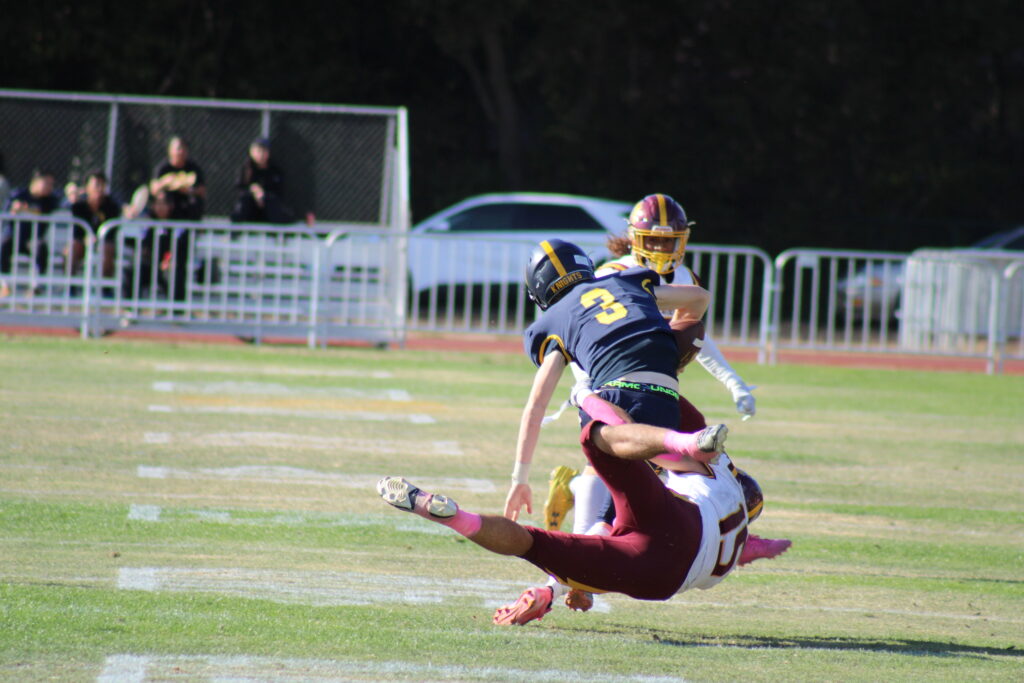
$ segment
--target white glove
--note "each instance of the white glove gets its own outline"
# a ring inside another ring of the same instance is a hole
[[[591,381],[589,377],[577,381],[574,385],[571,390],[569,402],[578,408],[582,408],[582,404],[586,397],[595,393],[591,387]]]
[[[756,386],[749,386],[743,385],[732,388],[732,396],[738,413],[742,415],[742,420],[746,421],[753,417],[756,413],[756,400],[752,393]]]
[[[569,366],[572,373],[576,381],[571,390],[569,402],[578,408],[581,408],[583,400],[589,395],[593,393],[592,388],[592,380],[588,374],[575,362],[571,362]]]

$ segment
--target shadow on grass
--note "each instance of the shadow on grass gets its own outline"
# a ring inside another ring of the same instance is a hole
[[[639,638],[646,635],[657,644],[674,647],[730,647],[746,649],[792,649],[861,651],[935,657],[967,657],[982,658],[996,656],[1023,657],[1024,650],[1012,645],[1004,648],[966,645],[953,642],[943,642],[922,640],[853,638],[835,637],[795,637],[736,635],[686,640],[679,639],[678,634],[658,629],[637,629],[633,627],[608,625],[602,632],[609,631]],[[564,629],[584,631],[588,629]]]

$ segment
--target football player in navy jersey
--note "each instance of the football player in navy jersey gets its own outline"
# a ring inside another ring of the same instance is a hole
[[[525,332],[525,351],[538,368],[521,420],[512,483],[505,503],[505,516],[515,521],[524,506],[532,514],[532,492],[528,483],[528,474],[545,409],[565,368],[571,363],[589,376],[592,386],[606,400],[624,410],[634,422],[676,429],[679,423],[677,366],[678,345],[659,308],[681,309],[698,320],[707,308],[710,293],[696,285],[662,285],[658,274],[646,268],[635,268],[597,279],[590,258],[576,245],[558,240],[543,241],[531,258],[526,271],[528,295],[544,312]],[[724,434],[728,431],[723,424],[707,428]],[[581,411],[583,424],[591,417]]]

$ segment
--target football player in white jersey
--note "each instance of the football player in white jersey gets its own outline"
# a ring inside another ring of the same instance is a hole
[[[619,511],[610,535],[580,535],[523,526],[503,516],[470,514],[445,496],[429,493],[398,477],[386,477],[378,483],[378,492],[388,504],[451,528],[482,547],[498,554],[521,557],[576,589],[591,592],[619,592],[641,600],[665,600],[688,588],[711,588],[735,567],[745,541],[748,523],[760,513],[762,501],[757,483],[735,468],[722,452],[726,429],[707,434],[696,453],[680,446],[690,435],[650,425],[631,423],[625,412],[592,393],[581,392],[581,408],[590,418],[580,434],[584,452],[611,492]],[[673,470],[666,485],[645,461],[656,457]],[[550,608],[550,597],[539,610],[518,621],[500,621],[501,609],[495,616],[495,623],[522,623],[542,617]]]
[[[608,247],[620,257],[598,267],[595,273],[597,277],[621,271],[638,265],[656,271],[667,284],[701,284],[692,270],[682,264],[693,223],[689,221],[683,208],[670,196],[658,193],[646,196],[633,207],[628,220],[627,239],[611,238]],[[723,384],[730,393],[738,411],[746,419],[756,414],[756,403],[751,388],[728,363],[712,339],[705,333],[702,348],[695,358],[705,369]]]

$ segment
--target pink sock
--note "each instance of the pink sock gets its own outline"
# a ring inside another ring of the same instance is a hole
[[[670,453],[685,456],[696,457],[703,452],[698,449],[696,434],[669,431],[664,438],[663,442],[666,448]]]
[[[454,517],[446,520],[438,520],[444,525],[454,530],[463,536],[470,537],[480,531],[482,524],[482,519],[480,515],[459,509]]]
[[[480,515],[462,510],[460,507],[452,518],[441,518],[431,515],[427,510],[427,504],[432,494],[421,490],[417,495],[415,504],[412,511],[416,514],[424,518],[444,525],[467,537],[474,535],[479,531],[482,525],[482,519]]]
[[[593,419],[608,425],[618,425],[625,424],[625,420],[615,413],[608,403],[595,394],[590,394],[583,399],[581,407]]]

